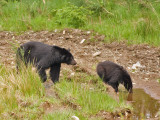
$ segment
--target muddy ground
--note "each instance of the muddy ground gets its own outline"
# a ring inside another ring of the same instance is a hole
[[[160,85],[157,81],[160,77],[160,48],[156,47],[152,47],[147,45],[128,45],[123,42],[119,43],[115,42],[111,43],[104,43],[105,36],[97,34],[92,31],[83,31],[76,29],[66,29],[60,31],[56,30],[53,32],[46,31],[36,32],[30,31],[25,33],[21,35],[17,35],[13,33],[9,32],[0,32],[0,60],[8,67],[15,68],[15,55],[14,50],[10,42],[16,42],[20,44],[30,41],[38,41],[46,43],[46,44],[55,45],[66,48],[70,48],[71,52],[74,56],[78,64],[77,66],[84,70],[87,73],[96,75],[95,71],[97,63],[102,61],[109,60],[117,63],[123,66],[127,69],[131,76],[134,84],[133,87],[136,88],[141,88],[145,90],[149,94],[156,99],[160,100]],[[133,64],[138,62],[142,65],[136,69],[132,69]],[[69,67],[73,73],[76,67],[70,66]],[[62,65],[62,70],[69,66],[64,67]]]

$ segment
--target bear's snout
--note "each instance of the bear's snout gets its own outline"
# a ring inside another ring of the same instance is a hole
[[[72,65],[76,65],[78,63],[73,59],[70,64]]]

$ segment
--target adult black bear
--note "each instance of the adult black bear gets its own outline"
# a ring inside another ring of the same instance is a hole
[[[65,63],[69,65],[76,65],[76,61],[75,61],[73,56],[69,51],[64,48],[61,48],[57,46],[53,46],[49,45],[39,42],[34,42],[34,41],[32,42],[28,42],[20,46],[20,48],[18,48],[16,58],[17,56],[17,68],[18,70],[18,66],[19,60],[24,61],[25,65],[27,66],[28,63],[32,63],[36,68],[42,80],[42,82],[45,82],[47,80],[47,76],[45,70],[49,68],[50,68],[50,75],[51,79],[54,83],[58,81],[59,81],[59,77],[61,65],[61,63]]]
[[[124,85],[125,87],[129,92],[130,93],[132,93],[132,81],[129,74],[128,73],[123,67],[110,61],[103,61],[105,62],[100,62],[97,66],[97,73],[99,76],[103,81],[104,82],[112,86],[117,94],[118,90],[118,87],[120,83]]]

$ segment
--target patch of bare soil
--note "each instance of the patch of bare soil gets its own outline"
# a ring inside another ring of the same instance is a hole
[[[108,60],[115,62],[123,66],[127,69],[131,76],[134,84],[133,88],[142,88],[153,97],[160,100],[160,85],[157,81],[157,79],[160,79],[160,48],[156,47],[152,47],[147,45],[128,45],[123,42],[119,43],[115,42],[109,44],[103,42],[105,37],[104,35],[100,35],[96,34],[92,31],[83,31],[76,29],[64,29],[66,30],[52,32],[46,31],[36,32],[30,31],[18,36],[13,33],[5,32],[0,32],[0,58],[2,62],[6,65],[14,68],[15,64],[15,54],[12,49],[10,42],[15,42],[16,41],[20,44],[30,41],[39,41],[47,44],[61,46],[59,47],[70,48],[71,52],[74,56],[78,64],[77,66],[69,66],[73,72],[80,68],[87,73],[96,75],[96,66],[99,62],[103,61]],[[136,68],[137,69],[132,69],[133,65],[138,62],[140,63],[140,67]],[[68,68],[68,66],[63,64],[62,69]]]
[[[113,113],[108,112],[101,110],[103,111],[99,111],[96,115],[90,117],[93,118],[99,116],[104,120],[114,120],[112,119],[117,120],[122,120],[120,119],[129,120],[131,119],[131,111],[128,109],[122,109],[124,110],[119,110]]]

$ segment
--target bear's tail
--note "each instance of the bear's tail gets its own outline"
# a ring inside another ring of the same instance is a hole
[[[17,72],[18,72],[22,62],[23,62],[23,53],[24,55],[23,49],[24,48],[20,47],[17,49],[16,56],[16,66]]]

